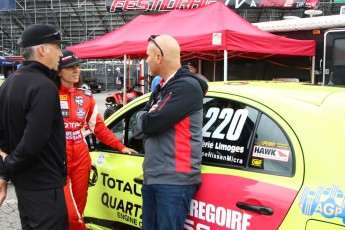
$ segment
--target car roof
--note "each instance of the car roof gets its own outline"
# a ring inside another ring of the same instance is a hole
[[[326,98],[331,96],[334,97],[334,94],[340,94],[343,99],[345,96],[345,88],[339,87],[322,86],[309,84],[305,83],[295,82],[271,81],[229,81],[227,82],[221,81],[217,82],[209,82],[209,92],[229,93],[230,94],[248,98],[252,99],[256,99],[260,101],[270,101],[266,99],[274,98],[278,99],[283,99],[283,98],[310,104],[317,106],[321,106],[326,101]]]

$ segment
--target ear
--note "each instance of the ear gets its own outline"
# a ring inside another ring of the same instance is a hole
[[[155,58],[156,62],[161,63],[162,61],[162,57],[160,53],[156,53],[156,57]]]
[[[45,56],[45,47],[43,44],[41,45],[36,46],[36,49],[38,50],[36,50],[40,56]]]

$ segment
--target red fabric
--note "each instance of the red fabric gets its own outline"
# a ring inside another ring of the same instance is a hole
[[[82,215],[84,211],[86,204],[88,185],[89,174],[91,167],[91,160],[88,149],[87,145],[83,142],[78,144],[67,142],[66,148],[68,153],[67,158],[68,165],[67,166],[68,173],[67,178],[67,182],[64,188],[65,197],[66,201],[70,226],[69,230],[86,230],[86,228]]]
[[[102,118],[97,109],[96,103],[90,91],[81,90],[74,87],[67,87],[61,86],[59,91],[60,99],[60,104],[64,120],[66,135],[67,168],[68,172],[67,179],[67,183],[64,189],[70,224],[70,230],[85,230],[86,228],[82,217],[86,204],[89,174],[91,167],[91,159],[89,154],[89,150],[84,137],[88,133],[94,133],[97,138],[103,143],[108,145],[115,149],[121,150],[125,147],[115,135],[106,127]],[[84,130],[86,126],[88,130]]]
[[[248,57],[262,58],[275,55],[282,56],[315,56],[315,41],[311,40],[300,40],[290,39],[263,31],[254,26],[219,1],[215,3],[201,8],[185,10],[175,10],[164,14],[156,15],[141,15],[119,28],[109,33],[92,40],[76,45],[67,47],[67,49],[74,51],[79,58],[122,58],[125,54],[130,55],[130,59],[139,58],[146,58],[146,49],[150,35],[169,34],[177,39],[181,47],[182,59],[186,59],[192,57],[199,57],[204,59],[215,60],[223,59],[223,50],[229,50],[229,58]],[[221,33],[221,45],[212,44],[213,33]]]
[[[122,144],[122,142],[117,138],[114,135],[106,126],[100,114],[98,113],[96,117],[96,124],[94,130],[93,128],[93,132],[95,135],[101,142],[106,144],[115,149],[122,151],[126,146]]]
[[[175,145],[176,171],[179,172],[191,172],[192,170],[191,155],[191,143],[190,138],[191,140],[190,123],[190,117],[186,117],[180,122],[174,126],[175,130]]]

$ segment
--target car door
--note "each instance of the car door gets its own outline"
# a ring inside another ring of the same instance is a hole
[[[107,126],[127,146],[139,151],[139,154],[123,154],[118,151],[114,150],[110,147],[98,142],[96,146],[96,151],[90,152],[92,160],[92,167],[89,179],[89,185],[87,203],[84,213],[84,218],[89,229],[116,229],[126,224],[126,229],[141,229],[142,202],[141,193],[141,187],[143,180],[142,164],[144,157],[142,150],[142,140],[135,140],[131,138],[131,129],[136,113],[141,109],[146,100],[126,107],[119,111],[113,119],[107,120]]]
[[[185,224],[185,229],[226,229],[247,230],[278,229],[301,187],[303,175],[303,161],[301,149],[297,139],[288,124],[277,114],[269,108],[253,100],[238,97],[224,93],[220,94],[209,92],[204,102],[202,181],[201,187],[192,201],[189,214]]]

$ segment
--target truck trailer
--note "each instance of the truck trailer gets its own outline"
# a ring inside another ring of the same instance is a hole
[[[302,69],[314,69],[314,73],[310,73],[310,81],[315,84],[328,85],[340,85],[345,86],[345,15],[333,15],[331,16],[320,16],[305,18],[298,18],[274,21],[254,23],[252,24],[262,30],[289,38],[304,40],[315,40],[316,44],[315,66],[312,68],[313,62],[304,58],[304,60],[296,58],[293,60],[300,60],[297,62],[303,65],[301,66],[296,65],[290,63],[293,68],[301,68],[301,75],[305,75],[308,71],[302,74]],[[309,80],[305,76],[301,76],[302,80]],[[277,60],[277,64],[285,65],[286,63],[283,64]],[[286,75],[290,72],[288,70],[284,70]]]

